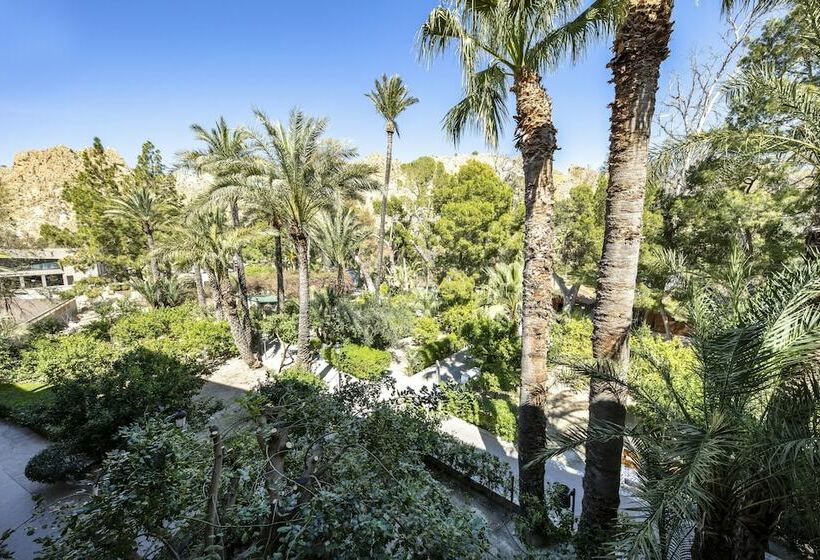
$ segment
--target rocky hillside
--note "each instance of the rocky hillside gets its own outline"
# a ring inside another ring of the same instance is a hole
[[[62,200],[63,187],[82,167],[82,150],[73,150],[65,146],[56,146],[40,150],[30,150],[16,154],[12,166],[0,166],[0,188],[3,192],[0,216],[5,224],[0,224],[0,228],[22,243],[30,242],[37,238],[42,223],[48,223],[62,227],[74,227],[74,217],[70,207]],[[490,165],[501,178],[519,190],[524,186],[520,158],[497,154],[475,153],[433,157],[443,164],[447,173],[454,173],[470,159],[476,159]],[[555,172],[555,178],[558,198],[565,197],[571,187],[581,182],[597,180],[597,172],[589,168],[572,167],[567,173]],[[209,187],[210,179],[186,170],[175,171],[177,188],[184,197],[190,198]],[[400,188],[404,178],[401,168],[402,162],[394,159],[391,184],[393,189]],[[363,159],[378,168],[378,178],[382,176],[385,156],[374,154]],[[122,166],[124,172],[128,169],[119,153],[111,149],[106,149],[112,161]],[[373,198],[379,194],[374,191]]]
[[[6,227],[12,228],[17,237],[24,240],[37,238],[41,224],[49,223],[63,227],[72,227],[74,223],[73,213],[67,203],[62,200],[63,187],[82,167],[82,153],[61,145],[45,149],[24,151],[16,154],[12,166],[0,166],[0,186],[5,194],[5,213],[9,222]],[[113,162],[124,165],[122,157],[114,150],[108,149],[107,153]]]

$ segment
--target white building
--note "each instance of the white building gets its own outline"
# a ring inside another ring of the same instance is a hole
[[[91,276],[98,276],[98,271],[95,266],[92,270],[79,270],[62,262],[67,257],[74,253],[74,249],[60,248],[30,249],[6,249],[0,248],[0,281],[9,289],[33,290],[46,288],[57,289],[71,285],[78,280]]]

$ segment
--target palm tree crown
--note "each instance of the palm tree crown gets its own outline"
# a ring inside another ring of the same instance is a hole
[[[481,131],[489,145],[496,146],[508,113],[506,105],[510,82],[528,73],[537,73],[555,66],[567,53],[573,59],[579,57],[590,40],[607,34],[623,14],[625,3],[621,0],[597,0],[572,19],[571,15],[580,7],[580,0],[557,2],[553,0],[459,0],[451,7],[438,7],[431,12],[420,30],[420,54],[423,59],[430,60],[452,48],[456,50],[465,78],[465,96],[446,115],[443,122],[445,130],[456,143],[468,127]]]
[[[384,73],[380,79],[376,80],[372,91],[365,94],[373,103],[376,109],[386,121],[387,132],[400,134],[396,120],[399,114],[414,104],[418,103],[419,99],[410,95],[409,91],[400,76],[394,75],[389,77]]]

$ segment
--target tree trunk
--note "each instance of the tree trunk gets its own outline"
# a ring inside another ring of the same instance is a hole
[[[344,277],[345,271],[344,267],[340,262],[337,266],[337,271],[336,286],[339,293],[343,293],[345,286],[345,279]]]
[[[247,336],[247,332],[238,314],[236,297],[227,280],[216,280],[213,275],[210,275],[212,285],[212,289],[222,303],[222,311],[227,322],[233,339],[241,358],[251,367],[258,367],[259,363],[257,358],[252,349],[251,341]]]
[[[284,304],[285,296],[283,261],[281,231],[279,231],[275,238],[274,261],[276,272],[276,279],[277,283],[276,287],[277,291],[277,296],[276,311],[281,312]]]
[[[671,333],[669,317],[664,307],[661,306],[660,313],[662,320],[664,328],[664,337],[666,341],[670,341],[672,338],[672,333]]]
[[[516,76],[512,90],[516,97],[517,121],[516,144],[522,155],[525,186],[524,259],[522,299],[522,346],[520,404],[518,416],[518,443],[521,498],[529,497],[544,501],[544,462],[540,461],[528,466],[547,447],[545,402],[547,375],[547,353],[552,315],[551,281],[553,264],[552,249],[554,242],[553,214],[554,192],[552,159],[556,144],[555,128],[552,123],[551,101],[543,87],[538,72],[526,71]]]
[[[214,276],[214,274],[210,268],[206,267],[206,272],[210,286],[211,286],[212,298],[214,301],[216,320],[225,320],[224,306],[223,303],[221,293],[218,287],[218,284]]]
[[[297,352],[297,363],[304,365],[309,361],[309,347],[310,331],[309,308],[309,266],[307,240],[304,232],[299,231],[292,235],[297,254],[299,282],[298,289],[299,310],[298,327]]]
[[[244,261],[239,249],[233,256],[233,261],[235,270],[237,277],[237,285],[239,298],[239,308],[241,312],[240,316],[243,326],[247,332],[247,336],[251,336],[251,325],[248,298],[248,292]],[[232,226],[235,230],[240,227],[239,211],[237,202],[233,201],[230,206]]]
[[[628,336],[631,324],[642,227],[642,218],[647,171],[648,144],[661,63],[668,55],[668,45],[672,27],[671,18],[672,0],[631,0],[626,18],[618,30],[613,47],[614,55],[609,65],[613,72],[615,99],[611,107],[610,153],[603,250],[599,265],[596,302],[593,315],[593,355],[598,361],[610,363],[617,373],[624,376],[629,366]],[[620,437],[601,442],[589,437],[586,444],[586,469],[583,481],[584,495],[580,529],[588,533],[599,553],[601,539],[606,539],[615,521],[618,508],[623,441]],[[593,427],[608,424],[624,426],[625,408],[621,392],[610,384],[591,380],[589,399],[589,426]]]
[[[377,262],[376,288],[377,298],[383,278],[383,265],[386,217],[386,210],[392,160],[392,149],[394,129],[392,123],[388,123],[386,128],[387,140],[385,174],[382,202],[380,212],[380,223],[378,243]]]
[[[358,254],[354,256],[354,260],[358,265],[366,287],[368,291],[375,292],[375,286],[372,278],[364,263]]]
[[[224,449],[221,436],[219,430],[216,426],[210,426],[209,429],[212,442],[214,455],[212,468],[208,491],[208,500],[206,512],[205,541],[205,548],[206,552],[210,552],[210,548],[215,544],[216,528],[218,520],[218,514],[219,494],[223,463]]]
[[[200,264],[196,263],[193,268],[193,272],[196,289],[197,299],[199,306],[204,309],[207,305],[206,297],[203,280],[202,279],[202,272]]]
[[[147,245],[149,253],[149,258],[154,286],[153,285],[154,295],[154,304],[156,307],[160,307],[164,306],[161,287],[160,289],[160,279],[161,275],[158,260],[155,254],[154,254],[155,242],[152,229],[147,224],[143,226],[143,231],[145,232]]]

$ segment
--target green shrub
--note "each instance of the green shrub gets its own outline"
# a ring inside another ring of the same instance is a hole
[[[274,313],[263,317],[259,322],[259,329],[263,334],[276,337],[285,344],[296,344],[298,339],[298,315],[294,314],[278,313]]]
[[[508,400],[501,398],[485,398],[481,400],[481,415],[479,426],[497,435],[503,439],[512,442],[517,441],[517,419],[515,410]]]
[[[466,324],[474,320],[478,314],[478,309],[475,303],[469,303],[452,306],[441,313],[439,320],[444,331],[459,336]]]
[[[416,318],[413,324],[412,335],[415,343],[421,346],[435,342],[440,337],[441,333],[440,325],[436,319],[429,316],[425,315]]]
[[[20,358],[20,354],[19,350],[11,341],[4,337],[0,337],[0,383],[12,381],[15,377],[15,372]]]
[[[46,380],[50,382],[73,379],[76,375],[85,375],[102,376],[108,373],[117,357],[118,352],[114,346],[107,342],[99,340],[82,332],[58,337],[43,337],[34,340],[27,349],[23,350],[16,377],[21,380]]]
[[[465,324],[461,332],[461,336],[470,346],[470,354],[478,364],[482,372],[482,376],[488,376],[488,382],[491,386],[489,378],[492,377],[502,391],[510,391],[520,386],[521,360],[521,342],[516,325],[506,320],[495,320],[484,317],[480,317]]]
[[[201,318],[179,323],[172,323],[170,331],[173,341],[171,348],[176,357],[209,361],[224,359],[238,354],[230,332],[227,322]]]
[[[357,311],[357,330],[351,333],[350,340],[359,344],[380,349],[385,349],[393,346],[401,339],[410,335],[415,317],[411,309],[393,304],[389,298],[383,298],[378,302],[368,298],[359,305]]]
[[[574,315],[561,321],[556,321],[552,328],[548,358],[550,363],[561,362],[570,363],[583,361],[592,358],[591,338],[592,334],[592,322],[588,317]]]
[[[58,333],[65,329],[66,325],[65,323],[53,317],[47,317],[35,323],[28,328],[28,334],[33,337],[39,337],[45,335],[49,335]]]
[[[450,269],[442,280],[439,285],[439,296],[441,303],[444,308],[449,308],[455,306],[461,306],[474,303],[476,296],[474,279],[462,271],[457,269]]]
[[[80,479],[88,470],[94,461],[86,455],[78,452],[67,443],[57,443],[44,449],[32,457],[26,465],[24,473],[28,479],[36,482],[51,483]]]
[[[164,308],[141,312],[137,312],[124,316],[117,321],[110,330],[111,339],[119,344],[130,345],[145,339],[155,339],[168,334],[170,328],[169,315]]]
[[[366,380],[376,380],[382,378],[390,366],[391,360],[390,352],[350,343],[346,343],[342,347],[331,354],[332,365],[344,373]]]
[[[451,334],[444,337],[411,350],[408,357],[408,366],[410,374],[418,373],[436,362],[453,354],[458,350],[458,338]]]
[[[658,370],[658,366],[668,371],[672,385],[689,410],[699,410],[698,404],[702,399],[702,381],[695,371],[698,361],[692,348],[684,344],[677,338],[667,341],[661,336],[652,333],[645,325],[633,332],[631,338],[632,357],[628,380],[648,396],[669,408],[673,408],[672,396]],[[653,410],[640,406],[635,406],[634,411],[641,414],[652,414]]]
[[[443,412],[455,416],[497,435],[502,439],[513,442],[517,440],[517,413],[514,406],[505,398],[491,398],[475,393],[467,386],[450,385],[443,389]]]

